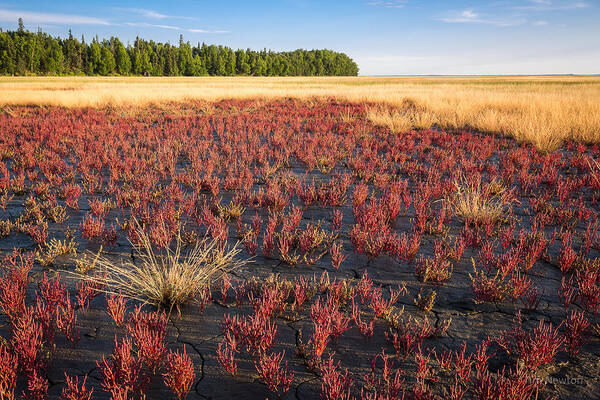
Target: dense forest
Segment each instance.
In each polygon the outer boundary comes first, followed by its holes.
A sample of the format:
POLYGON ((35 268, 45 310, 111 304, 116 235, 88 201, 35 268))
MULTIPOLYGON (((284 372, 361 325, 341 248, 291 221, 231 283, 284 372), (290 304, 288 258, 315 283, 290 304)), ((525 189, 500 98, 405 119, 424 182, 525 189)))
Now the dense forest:
POLYGON ((194 46, 180 38, 178 46, 135 38, 135 43, 126 45, 115 37, 102 40, 95 38, 87 44, 83 36, 80 41, 69 32, 68 39, 56 38, 40 30, 36 33, 30 32, 24 28, 20 18, 18 31, 0 31, 0 74, 7 75, 132 75, 155 76, 228 76, 241 75, 264 76, 354 76, 358 74, 357 64, 345 54, 328 50, 299 50, 283 52, 243 50, 237 50, 224 46, 200 44, 194 46))

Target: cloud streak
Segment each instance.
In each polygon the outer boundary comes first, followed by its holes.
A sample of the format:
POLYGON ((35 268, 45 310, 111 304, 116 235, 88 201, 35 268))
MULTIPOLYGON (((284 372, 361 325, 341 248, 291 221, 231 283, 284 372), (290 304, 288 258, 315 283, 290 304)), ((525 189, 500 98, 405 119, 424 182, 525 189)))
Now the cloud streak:
POLYGON ((370 1, 364 4, 368 6, 387 8, 403 8, 406 6, 407 0, 382 1, 376 1, 370 1))
POLYGON ((225 30, 214 30, 196 29, 188 29, 188 32, 195 33, 217 34, 222 34, 229 33, 229 31, 225 30))
POLYGON ((220 34, 231 33, 227 30, 210 30, 198 28, 183 28, 179 26, 172 25, 158 24, 153 24, 145 22, 125 22, 124 25, 132 27, 151 28, 156 28, 170 30, 181 31, 185 31, 190 33, 207 34, 220 34))
POLYGON ((182 30, 182 28, 177 26, 168 25, 160 24, 153 24, 142 22, 126 22, 125 25, 133 27, 140 27, 157 28, 173 30, 182 30))
POLYGON ((104 19, 80 15, 68 14, 46 13, 16 10, 0 9, 0 22, 16 22, 18 18, 22 18, 26 25, 35 24, 75 25, 111 25, 111 23, 104 19))
POLYGON ((125 8, 115 7, 114 10, 130 13, 137 14, 145 18, 152 19, 160 19, 158 20, 167 19, 176 19, 195 20, 195 18, 183 16, 177 16, 164 14, 156 11, 147 9, 139 8, 125 8))
POLYGON ((525 18, 519 17, 497 18, 490 18, 485 15, 480 14, 471 9, 467 9, 453 14, 446 17, 438 18, 439 21, 450 23, 462 23, 481 24, 492 25, 502 27, 506 27, 520 25, 527 22, 525 18))
POLYGON ((540 18, 541 13, 548 13, 553 11, 566 10, 573 10, 584 9, 590 7, 588 3, 580 1, 530 0, 526 0, 524 5, 517 6, 517 5, 508 6, 505 4, 499 3, 489 6, 493 9, 487 13, 481 13, 471 8, 465 9, 461 11, 450 11, 443 16, 434 19, 447 23, 458 24, 476 24, 491 25, 501 27, 508 27, 526 24, 530 24, 538 27, 549 25, 548 21, 540 18))
POLYGON ((581 9, 590 7, 590 4, 580 1, 568 1, 556 2, 549 0, 531 0, 528 2, 532 4, 525 6, 518 6, 514 8, 518 10, 531 11, 555 11, 566 10, 581 9))

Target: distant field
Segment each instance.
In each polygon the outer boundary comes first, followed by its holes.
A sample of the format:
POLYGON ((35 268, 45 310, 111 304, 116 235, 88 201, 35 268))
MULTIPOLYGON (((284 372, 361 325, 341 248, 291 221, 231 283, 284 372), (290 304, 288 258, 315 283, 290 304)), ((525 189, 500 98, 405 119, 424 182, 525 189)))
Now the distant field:
POLYGON ((596 142, 600 140, 600 77, 497 77, 466 78, 432 77, 414 78, 410 77, 290 78, 226 77, 189 78, 93 77, 0 77, 0 105, 51 105, 73 107, 116 105, 142 106, 153 103, 199 100, 213 101, 232 98, 250 98, 271 99, 287 97, 306 99, 317 97, 331 97, 354 102, 371 103, 366 116, 377 124, 388 126, 396 132, 414 128, 427 128, 434 125, 450 128, 471 127, 476 130, 505 133, 519 140, 533 143, 542 150, 554 150, 565 140, 596 142))

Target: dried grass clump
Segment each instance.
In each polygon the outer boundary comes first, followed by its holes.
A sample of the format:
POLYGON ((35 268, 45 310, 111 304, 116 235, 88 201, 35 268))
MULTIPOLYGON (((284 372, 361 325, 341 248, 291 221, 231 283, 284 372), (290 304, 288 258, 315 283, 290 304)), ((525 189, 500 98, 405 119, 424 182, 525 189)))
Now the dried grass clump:
POLYGON ((351 123, 355 121, 355 117, 354 116, 349 108, 347 108, 340 113, 340 119, 345 123, 351 123))
POLYGON ((375 107, 367 109, 366 117, 376 126, 389 128, 392 133, 399 133, 409 131, 413 126, 409 115, 395 110, 375 107))
POLYGON ((590 160, 592 161, 587 161, 589 162, 590 170, 589 176, 591 181, 592 181, 592 186, 596 188, 598 190, 600 190, 600 162, 599 162, 595 160, 590 160))
POLYGON ((450 200, 454 213, 467 222, 479 225, 487 223, 495 223, 504 219, 507 215, 508 211, 507 206, 510 201, 507 189, 499 190, 494 184, 494 188, 484 186, 481 182, 471 183, 464 179, 455 181, 456 190, 450 200))
POLYGON ((392 133, 399 133, 408 131, 412 129, 429 129, 438 122, 435 115, 421 108, 412 106, 406 109, 399 109, 379 107, 371 107, 367 109, 366 116, 374 125, 381 127, 388 127, 392 133))
POLYGON ((240 251, 237 245, 230 249, 220 246, 213 240, 206 239, 198 242, 188 251, 184 251, 184 242, 178 233, 174 245, 156 253, 147 234, 139 228, 138 233, 139 244, 134 245, 135 255, 135 262, 116 263, 110 260, 103 258, 98 259, 96 266, 98 272, 93 277, 85 278, 103 285, 106 292, 120 295, 162 308, 171 310, 179 307, 194 297, 199 291, 218 279, 226 272, 241 266, 245 262, 234 259, 240 251))

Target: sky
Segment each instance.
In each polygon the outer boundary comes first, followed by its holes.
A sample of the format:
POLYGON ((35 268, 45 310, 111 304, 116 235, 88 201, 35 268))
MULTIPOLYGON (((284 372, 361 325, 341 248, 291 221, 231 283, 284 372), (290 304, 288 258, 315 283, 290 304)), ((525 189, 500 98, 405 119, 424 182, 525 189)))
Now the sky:
POLYGON ((77 36, 108 38, 115 35, 125 42, 134 40, 136 36, 157 41, 178 43, 180 33, 190 43, 221 44, 236 48, 284 50, 326 48, 346 53, 358 63, 361 75, 498 74, 600 74, 600 0, 499 0, 495 1, 357 0, 257 0, 251 1, 157 0, 134 1, 92 0, 72 2, 66 1, 0 0, 0 28, 16 29, 18 17, 22 17, 26 28, 35 32, 39 28, 55 36, 67 36, 69 28, 77 36))

